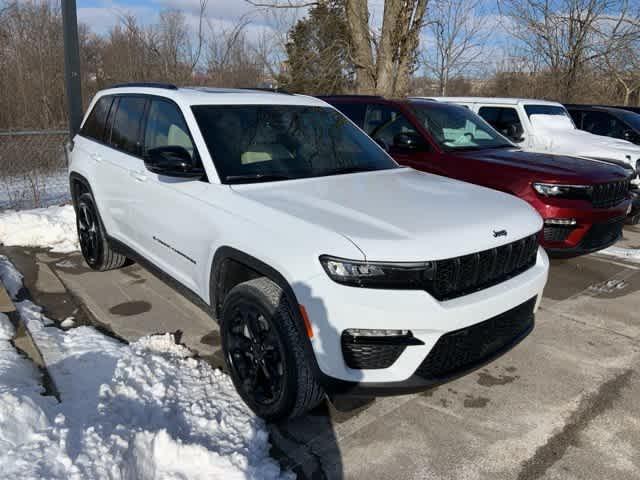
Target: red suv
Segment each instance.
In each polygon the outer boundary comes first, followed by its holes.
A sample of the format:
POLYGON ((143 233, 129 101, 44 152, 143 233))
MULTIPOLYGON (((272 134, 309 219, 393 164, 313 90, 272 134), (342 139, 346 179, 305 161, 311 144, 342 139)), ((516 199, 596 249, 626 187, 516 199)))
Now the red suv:
POLYGON ((623 168, 604 162, 575 157, 525 152, 509 141, 478 116, 465 107, 418 99, 392 100, 371 96, 333 96, 322 98, 344 113, 390 153, 399 163, 419 170, 462 180, 513 194, 529 202, 544 218, 544 229, 540 235, 540 241, 550 254, 557 256, 575 256, 600 250, 613 244, 620 238, 625 218, 630 208, 630 176, 623 168))

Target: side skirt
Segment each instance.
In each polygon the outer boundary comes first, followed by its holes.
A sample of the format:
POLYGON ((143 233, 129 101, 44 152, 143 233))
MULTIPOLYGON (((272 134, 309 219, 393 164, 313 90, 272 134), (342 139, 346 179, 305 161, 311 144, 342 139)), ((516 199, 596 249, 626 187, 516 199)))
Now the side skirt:
POLYGON ((162 281, 203 311, 218 323, 215 313, 213 308, 208 305, 198 294, 174 278, 169 275, 149 260, 127 245, 113 237, 107 236, 108 241, 114 250, 139 264, 144 268, 162 281))

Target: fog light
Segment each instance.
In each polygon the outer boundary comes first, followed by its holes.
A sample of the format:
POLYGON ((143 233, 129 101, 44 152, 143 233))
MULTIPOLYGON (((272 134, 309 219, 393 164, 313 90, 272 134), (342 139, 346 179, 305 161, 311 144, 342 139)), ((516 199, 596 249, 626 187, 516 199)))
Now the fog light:
POLYGON ((344 333, 353 337, 388 337, 409 336, 410 332, 407 330, 395 330, 373 329, 347 329, 344 333))
POLYGON ((422 341, 414 337, 411 331, 407 330, 389 329, 347 329, 342 332, 342 345, 349 344, 374 345, 424 345, 422 341))
POLYGON ((574 219, 568 219, 552 218, 550 219, 545 219, 544 224, 545 222, 545 225, 568 226, 572 226, 577 224, 577 221, 574 219))

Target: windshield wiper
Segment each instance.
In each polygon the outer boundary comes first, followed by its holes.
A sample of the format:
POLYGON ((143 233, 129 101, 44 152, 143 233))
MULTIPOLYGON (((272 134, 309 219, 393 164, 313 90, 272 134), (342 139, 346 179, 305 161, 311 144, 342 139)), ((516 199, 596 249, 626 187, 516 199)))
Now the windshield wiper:
POLYGON ((257 173, 255 174, 231 175, 224 176, 224 180, 228 183, 253 183, 270 181, 287 180, 294 178, 283 174, 267 174, 257 173))

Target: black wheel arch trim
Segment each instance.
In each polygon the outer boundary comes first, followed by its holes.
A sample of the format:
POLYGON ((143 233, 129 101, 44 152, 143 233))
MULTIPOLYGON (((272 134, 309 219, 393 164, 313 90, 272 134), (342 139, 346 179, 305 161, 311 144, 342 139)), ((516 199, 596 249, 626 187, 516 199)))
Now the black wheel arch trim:
POLYGON ((324 388, 325 382, 330 379, 320 370, 310 339, 305 335, 306 330, 305 323, 300 310, 300 304, 290 284, 278 270, 253 256, 230 246, 221 246, 215 251, 210 272, 210 306, 218 319, 223 299, 221 293, 223 287, 222 282, 223 266, 225 261, 232 260, 240 263, 255 271, 259 274, 268 278, 278 285, 282 289, 287 300, 291 307, 292 313, 299 327, 300 332, 311 363, 311 367, 317 379, 324 388))
POLYGON ((95 195, 94 195, 90 184, 88 180, 82 175, 76 172, 70 172, 69 177, 70 192, 71 196, 72 203, 75 210, 77 207, 77 198, 78 196, 76 191, 74 191, 74 182, 78 182, 84 185, 87 189, 90 194, 91 194, 95 202, 95 195))
POLYGON ((221 246, 216 251, 213 258, 210 273, 210 280, 209 284, 210 292, 210 304, 218 314, 223 301, 223 285, 224 263, 228 260, 232 260, 242 264, 261 275, 269 278, 281 288, 285 294, 287 299, 294 309, 296 314, 300 316, 298 300, 290 284, 279 271, 262 261, 238 249, 228 246, 221 246))

